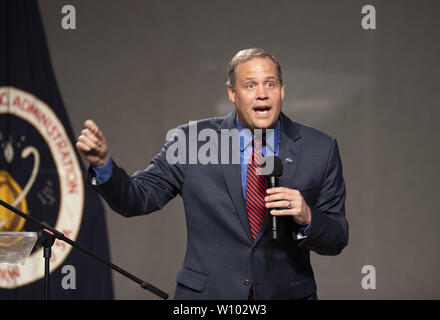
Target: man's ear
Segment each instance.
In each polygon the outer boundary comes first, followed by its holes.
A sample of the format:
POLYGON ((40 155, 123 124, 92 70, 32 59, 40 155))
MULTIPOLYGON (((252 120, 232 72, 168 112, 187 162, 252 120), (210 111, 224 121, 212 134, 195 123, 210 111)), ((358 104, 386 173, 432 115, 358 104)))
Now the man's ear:
POLYGON ((227 86, 228 91, 229 99, 231 102, 235 104, 235 89, 230 85, 227 86))
POLYGON ((284 91, 285 87, 284 84, 282 84, 281 89, 281 96, 282 102, 284 100, 285 96, 285 89, 284 91))

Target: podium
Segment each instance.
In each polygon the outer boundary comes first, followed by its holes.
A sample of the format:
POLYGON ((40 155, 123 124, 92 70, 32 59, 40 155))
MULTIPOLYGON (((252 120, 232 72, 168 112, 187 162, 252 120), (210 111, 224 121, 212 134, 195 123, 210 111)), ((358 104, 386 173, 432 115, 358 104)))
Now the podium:
POLYGON ((49 225, 45 222, 41 222, 12 206, 6 202, 0 199, 0 206, 4 207, 39 227, 38 233, 32 232, 0 232, 0 263, 15 264, 23 264, 30 253, 37 240, 44 247, 43 254, 45 262, 44 285, 44 299, 49 300, 49 278, 50 268, 51 248, 56 239, 64 242, 74 247, 118 272, 133 281, 139 284, 142 288, 155 294, 165 300, 168 299, 168 294, 149 283, 140 279, 116 265, 97 256, 74 241, 68 238, 62 233, 49 225))
POLYGON ((23 265, 30 254, 36 242, 38 237, 36 232, 0 232, 0 264, 17 265, 15 264, 23 265))

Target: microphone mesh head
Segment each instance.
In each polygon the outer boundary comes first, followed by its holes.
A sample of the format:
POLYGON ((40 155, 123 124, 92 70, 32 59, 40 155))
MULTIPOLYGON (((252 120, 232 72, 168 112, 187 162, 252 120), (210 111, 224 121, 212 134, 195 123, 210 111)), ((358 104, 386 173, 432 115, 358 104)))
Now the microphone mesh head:
POLYGON ((279 177, 283 174, 283 165, 280 157, 276 156, 269 156, 264 158, 265 162, 265 166, 273 164, 273 170, 270 170, 272 171, 266 173, 264 176, 268 177, 272 176, 279 177))

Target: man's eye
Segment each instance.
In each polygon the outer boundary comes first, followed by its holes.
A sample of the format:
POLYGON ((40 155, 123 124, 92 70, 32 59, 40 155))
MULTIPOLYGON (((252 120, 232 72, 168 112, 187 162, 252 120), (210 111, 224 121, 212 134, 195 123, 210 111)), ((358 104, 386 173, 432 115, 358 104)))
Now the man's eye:
POLYGON ((251 89, 254 88, 254 84, 247 84, 246 87, 251 89))
POLYGON ((266 85, 269 87, 274 87, 275 85, 275 84, 270 82, 266 85))

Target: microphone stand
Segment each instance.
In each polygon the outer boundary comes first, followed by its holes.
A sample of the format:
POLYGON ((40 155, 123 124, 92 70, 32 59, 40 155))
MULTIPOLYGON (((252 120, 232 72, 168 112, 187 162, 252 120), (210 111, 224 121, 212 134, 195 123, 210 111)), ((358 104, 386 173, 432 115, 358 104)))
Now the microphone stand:
POLYGON ((65 235, 49 225, 45 222, 41 222, 22 212, 0 199, 0 205, 13 212, 23 218, 31 222, 40 228, 41 232, 38 232, 40 240, 44 248, 43 253, 45 261, 45 266, 44 299, 49 301, 49 272, 51 253, 51 249, 56 239, 63 241, 76 248, 104 264, 140 285, 142 288, 147 290, 165 300, 169 298, 168 294, 147 282, 140 279, 121 268, 95 255, 86 249, 77 244, 76 242, 64 236, 65 235))

